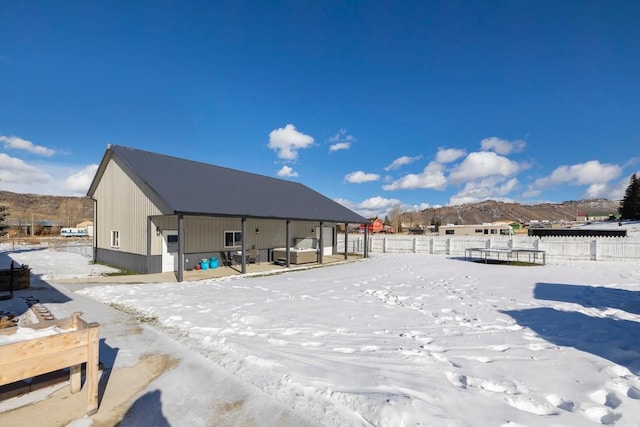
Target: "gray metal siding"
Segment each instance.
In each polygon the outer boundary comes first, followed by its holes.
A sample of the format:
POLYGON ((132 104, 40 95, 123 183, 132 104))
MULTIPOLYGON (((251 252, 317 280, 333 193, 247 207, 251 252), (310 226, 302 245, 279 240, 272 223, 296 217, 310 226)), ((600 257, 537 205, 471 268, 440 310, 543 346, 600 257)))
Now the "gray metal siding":
POLYGON ((128 173, 114 158, 107 165, 101 180, 95 191, 97 226, 95 232, 99 248, 138 254, 143 255, 147 254, 146 244, 147 240, 147 216, 161 214, 160 209, 150 200, 142 190, 139 183, 135 182, 132 174, 128 173), (111 243, 111 232, 114 230, 118 231, 120 236, 120 248, 112 248, 111 243))
POLYGON ((147 257, 142 255, 107 249, 98 248, 97 253, 97 262, 134 272, 145 274, 150 273, 161 271, 149 271, 147 257))

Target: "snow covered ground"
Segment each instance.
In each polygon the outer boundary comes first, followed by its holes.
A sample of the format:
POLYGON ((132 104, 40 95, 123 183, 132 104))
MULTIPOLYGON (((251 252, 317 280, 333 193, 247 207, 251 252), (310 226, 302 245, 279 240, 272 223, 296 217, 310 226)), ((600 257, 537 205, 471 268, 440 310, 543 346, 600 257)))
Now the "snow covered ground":
MULTIPOLYGON (((416 254, 377 255, 359 262, 268 276, 232 278, 183 283, 87 286, 77 290, 77 298, 90 297, 144 318, 163 334, 207 358, 214 367, 219 367, 281 402, 314 425, 437 426, 533 426, 638 425, 640 413, 640 265, 626 263, 566 262, 528 267, 480 264, 443 256, 416 254)), ((5 254, 49 276, 62 277, 75 268, 95 275, 101 267, 88 264, 87 257, 48 250, 25 250, 5 254), (64 263, 54 260, 64 256, 64 263)), ((185 425, 183 414, 166 409, 164 415, 169 425, 185 425)), ((165 379, 153 385, 170 395, 170 389, 181 386, 165 379)))

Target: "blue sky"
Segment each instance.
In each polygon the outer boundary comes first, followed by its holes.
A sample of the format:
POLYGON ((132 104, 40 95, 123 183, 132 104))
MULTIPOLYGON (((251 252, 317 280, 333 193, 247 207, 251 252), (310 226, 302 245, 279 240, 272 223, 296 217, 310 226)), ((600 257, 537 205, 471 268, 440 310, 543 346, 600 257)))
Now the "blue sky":
POLYGON ((492 199, 530 204, 603 197, 620 200, 632 173, 640 171, 640 3, 636 1, 285 1, 52 1, 3 1, 0 10, 0 189, 22 193, 84 196, 108 143, 117 144, 300 182, 366 216, 384 215, 396 204, 407 210, 492 199))

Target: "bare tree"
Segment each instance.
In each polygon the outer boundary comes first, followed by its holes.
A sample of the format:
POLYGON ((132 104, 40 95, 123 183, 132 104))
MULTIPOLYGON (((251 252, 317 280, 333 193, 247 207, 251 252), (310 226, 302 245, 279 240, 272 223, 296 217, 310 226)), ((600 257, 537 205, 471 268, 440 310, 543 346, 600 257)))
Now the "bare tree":
POLYGON ((400 204, 396 204, 398 205, 393 206, 389 212, 389 215, 388 215, 391 226, 394 228, 394 231, 399 232, 401 231, 402 212, 400 204))

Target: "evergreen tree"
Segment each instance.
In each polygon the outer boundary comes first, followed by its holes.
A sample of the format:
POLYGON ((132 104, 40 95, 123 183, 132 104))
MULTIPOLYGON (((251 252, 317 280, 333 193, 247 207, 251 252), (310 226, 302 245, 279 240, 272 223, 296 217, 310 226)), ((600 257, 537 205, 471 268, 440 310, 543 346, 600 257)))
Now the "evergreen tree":
POLYGON ((622 219, 635 220, 640 220, 640 180, 635 173, 631 177, 629 185, 625 191, 625 195, 620 205, 619 212, 622 219))
POLYGON ((9 215, 8 207, 2 204, 3 200, 1 198, 0 200, 0 237, 6 235, 8 227, 9 227, 7 223, 6 225, 6 220, 9 215))

